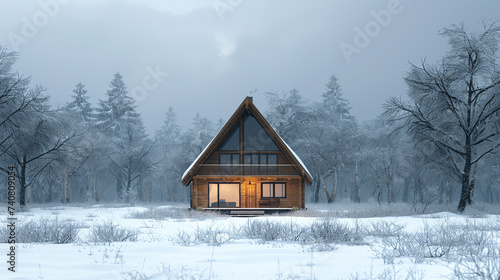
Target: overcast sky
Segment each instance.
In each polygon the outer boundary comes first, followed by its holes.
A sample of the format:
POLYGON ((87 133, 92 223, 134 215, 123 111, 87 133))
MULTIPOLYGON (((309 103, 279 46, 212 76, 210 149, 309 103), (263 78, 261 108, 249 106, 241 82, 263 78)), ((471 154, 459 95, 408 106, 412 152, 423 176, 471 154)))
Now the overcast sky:
POLYGON ((447 0, 443 1, 394 0, 370 1, 334 1, 204 0, 188 1, 148 0, 0 0, 0 44, 20 52, 20 58, 15 68, 21 73, 32 76, 33 83, 47 86, 53 104, 62 105, 69 101, 77 82, 84 83, 93 104, 104 98, 114 74, 118 71, 122 74, 130 92, 138 101, 138 108, 150 133, 161 127, 164 114, 169 107, 174 107, 181 125, 188 127, 196 112, 215 120, 222 118, 226 121, 248 93, 253 91, 254 102, 263 112, 268 108, 263 93, 267 91, 285 92, 295 87, 308 99, 319 101, 329 77, 334 74, 338 77, 345 96, 352 104, 352 112, 359 121, 374 119, 381 113, 383 103, 391 96, 405 96, 406 88, 402 78, 409 67, 409 62, 418 63, 422 57, 431 62, 440 58, 448 49, 446 40, 437 34, 440 29, 462 22, 471 30, 479 30, 482 19, 500 20, 500 0, 470 1, 447 0))

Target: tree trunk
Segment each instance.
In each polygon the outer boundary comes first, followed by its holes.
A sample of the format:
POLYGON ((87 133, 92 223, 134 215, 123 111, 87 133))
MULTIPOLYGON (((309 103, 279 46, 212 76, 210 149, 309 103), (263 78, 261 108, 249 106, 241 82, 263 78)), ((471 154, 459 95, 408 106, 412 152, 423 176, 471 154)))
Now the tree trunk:
POLYGON ((97 181, 96 177, 97 177, 95 173, 93 175, 93 190, 92 195, 93 193, 93 198, 94 202, 98 202, 99 200, 99 198, 97 192, 96 179, 97 181))
POLYGON ((152 190, 153 186, 151 185, 151 181, 148 188, 149 190, 149 201, 151 204, 152 200, 152 190))
POLYGON ((386 181, 387 199, 389 205, 392 201, 392 197, 393 193, 392 192, 392 175, 393 177, 392 170, 391 162, 392 161, 388 160, 388 163, 386 175, 386 181))
POLYGON ((332 191, 329 198, 327 194, 328 199, 328 203, 332 203, 334 201, 336 194, 337 187, 338 181, 338 164, 336 155, 334 161, 333 180, 332 187, 332 191))
POLYGON ((355 172, 356 190, 357 190, 356 195, 356 199, 359 204, 361 201, 361 191, 360 182, 358 174, 358 158, 356 155, 355 162, 355 172))
POLYGON ((471 145, 470 137, 466 137, 466 152, 464 168, 462 175, 462 179, 461 181, 462 185, 460 198, 458 208, 458 212, 462 212, 464 211, 469 200, 470 191, 469 193, 470 181, 469 183, 471 168, 471 148, 470 143, 471 145))
POLYGON ((493 200, 493 195, 492 186, 491 188, 492 183, 490 182, 488 182, 486 189, 486 202, 489 203, 494 203, 493 200))
POLYGON ((126 190, 126 194, 125 192, 126 197, 125 198, 127 203, 131 201, 130 198, 131 182, 130 173, 127 180, 126 190))
POLYGON ((327 190, 323 179, 320 175, 321 186, 322 185, 324 191, 327 198, 327 203, 332 203, 334 198, 334 193, 333 193, 330 195, 327 190))
POLYGON ((168 180, 166 175, 163 176, 164 180, 166 193, 166 199, 169 203, 171 201, 170 192, 168 186, 168 180))
POLYGON ((469 185, 467 199, 468 199, 467 201, 469 205, 473 203, 473 197, 474 189, 476 184, 478 168, 478 164, 476 163, 474 166, 473 176, 469 185))
POLYGON ((438 190, 439 193, 438 198, 438 203, 441 205, 443 203, 444 191, 445 188, 442 181, 441 180, 438 190))
POLYGON ((349 201, 348 192, 348 185, 346 180, 344 177, 344 201, 347 201, 345 202, 349 201))
POLYGON ((321 185, 320 181, 319 176, 321 176, 318 171, 318 177, 316 181, 316 186, 314 192, 314 196, 313 201, 314 203, 318 203, 319 201, 319 193, 321 186, 321 185))
POLYGON ((120 201, 120 203, 123 199, 122 185, 122 181, 120 177, 117 177, 116 184, 116 188, 118 201, 120 201))
POLYGON ((68 203, 70 202, 69 191, 69 179, 68 168, 66 168, 65 171, 64 191, 64 203, 68 203))
POLYGON ((21 167, 20 180, 20 206, 23 207, 26 205, 26 187, 27 189, 26 182, 26 164, 27 158, 26 160, 26 155, 23 156, 23 161, 20 167, 21 167))
POLYGON ((410 179, 406 176, 404 179, 404 185, 402 197, 402 202, 407 203, 408 203, 409 191, 410 179))
POLYGON ((449 204, 453 201, 454 189, 452 186, 452 184, 447 183, 447 204, 449 204))
POLYGON ((313 161, 315 170, 317 175, 316 182, 316 186, 314 192, 314 196, 313 201, 314 203, 318 203, 319 201, 319 194, 321 187, 321 173, 318 165, 316 161, 316 158, 313 157, 313 161))

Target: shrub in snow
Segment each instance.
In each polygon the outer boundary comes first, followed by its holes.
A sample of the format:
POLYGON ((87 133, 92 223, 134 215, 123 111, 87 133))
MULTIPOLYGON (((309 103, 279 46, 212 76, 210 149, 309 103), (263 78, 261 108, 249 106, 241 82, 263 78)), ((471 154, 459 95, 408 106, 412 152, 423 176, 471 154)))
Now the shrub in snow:
POLYGON ((183 207, 171 207, 165 208, 161 207, 151 207, 144 211, 134 211, 129 214, 129 218, 136 219, 152 219, 156 220, 173 219, 191 219, 200 220, 211 219, 221 217, 221 215, 213 212, 197 211, 191 210, 187 208, 183 207))
POLYGON ((407 233, 400 230, 392 235, 386 236, 382 236, 380 243, 376 244, 372 244, 371 248, 378 256, 383 258, 385 263, 392 263, 391 258, 398 257, 410 257, 417 263, 421 263, 426 259, 446 257, 450 259, 453 257, 457 247, 464 242, 463 235, 463 231, 459 228, 453 230, 449 226, 446 220, 440 223, 430 226, 425 222, 424 227, 413 233, 407 233))
MULTIPOLYGON (((33 220, 19 221, 16 228, 16 242, 21 243, 47 243, 62 244, 74 242, 77 238, 79 230, 83 227, 83 224, 75 222, 74 220, 68 219, 60 219, 57 217, 52 219, 46 218, 42 218, 37 221, 33 220)), ((6 227, 2 227, 2 242, 7 243, 7 234, 6 227)))
POLYGON ((310 227, 309 233, 307 236, 308 239, 314 243, 326 243, 349 244, 359 244, 363 243, 366 234, 366 230, 356 221, 355 225, 351 226, 341 223, 337 220, 329 218, 324 218, 315 221, 310 227))
POLYGON ((123 280, 135 280, 158 279, 195 280, 215 279, 211 277, 207 277, 207 272, 203 270, 202 272, 197 269, 191 269, 187 267, 173 268, 169 265, 162 264, 162 267, 157 268, 160 272, 156 274, 149 276, 142 272, 136 270, 129 272, 123 274, 123 280))
POLYGON ((194 241, 196 241, 193 235, 188 233, 185 231, 181 231, 179 230, 175 235, 170 237, 169 240, 175 245, 185 246, 187 247, 195 244, 196 242, 194 241))
POLYGON ((223 244, 231 242, 238 237, 239 229, 235 228, 234 226, 228 229, 222 229, 212 224, 206 228, 201 228, 198 226, 194 235, 196 243, 204 243, 211 246, 219 246, 223 244))
POLYGON ((464 225, 458 225, 450 224, 446 219, 432 225, 425 223, 423 227, 415 232, 408 233, 399 229, 393 235, 383 234, 379 234, 381 231, 377 229, 376 232, 380 238, 379 242, 372 244, 371 247, 378 257, 383 258, 385 263, 393 263, 395 257, 408 257, 413 259, 415 263, 423 263, 426 259, 443 258, 449 262, 457 261, 470 256, 480 256, 485 252, 491 252, 490 247, 496 248, 500 247, 496 238, 495 223, 490 226, 484 225, 477 225, 469 221, 464 225))
POLYGON ((368 229, 368 234, 371 236, 380 237, 384 237, 397 236, 405 227, 405 225, 402 225, 398 224, 394 221, 388 221, 383 220, 371 223, 371 227, 372 228, 368 229))
POLYGON ((426 275, 425 270, 414 267, 411 267, 405 270, 407 271, 396 270, 395 266, 388 268, 384 268, 384 270, 379 273, 374 273, 373 266, 369 272, 364 272, 362 276, 359 272, 350 275, 350 280, 371 280, 392 279, 396 279, 417 280, 421 280, 425 279, 426 275))
POLYGON ((455 266, 454 272, 455 276, 459 279, 487 279, 496 280, 500 279, 500 251, 499 244, 488 244, 482 251, 475 254, 471 254, 462 256, 455 266))
POLYGON ((266 219, 265 221, 261 220, 253 219, 249 219, 247 224, 242 228, 242 236, 251 239, 255 239, 259 240, 264 243, 265 242, 278 240, 283 238, 285 234, 284 233, 284 229, 282 224, 278 222, 273 222, 266 219))
POLYGON ((90 231, 90 241, 96 243, 108 243, 115 242, 136 241, 139 234, 139 230, 134 230, 123 228, 115 223, 111 220, 107 221, 100 223, 94 224, 90 231))
POLYGON ((229 243, 233 241, 239 237, 239 228, 235 227, 234 225, 229 228, 222 228, 212 224, 206 228, 202 228, 198 226, 195 232, 191 234, 185 231, 179 231, 169 239, 173 244, 183 246, 191 246, 197 244, 206 244, 212 246, 220 246, 223 244, 229 243))

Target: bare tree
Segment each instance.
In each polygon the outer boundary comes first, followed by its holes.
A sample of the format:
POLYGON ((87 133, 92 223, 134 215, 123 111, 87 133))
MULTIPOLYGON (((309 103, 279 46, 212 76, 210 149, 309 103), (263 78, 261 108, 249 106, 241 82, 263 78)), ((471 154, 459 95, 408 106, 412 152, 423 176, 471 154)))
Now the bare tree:
MULTIPOLYGON (((19 180, 20 194, 20 205, 25 207, 26 201, 26 193, 27 189, 42 172, 52 163, 61 158, 60 152, 64 152, 62 148, 75 136, 64 121, 57 112, 51 111, 47 102, 48 98, 41 95, 43 89, 38 87, 34 89, 39 97, 28 107, 24 113, 26 117, 19 120, 16 124, 17 129, 13 130, 11 144, 5 154, 9 158, 15 162, 19 168, 17 176, 19 180)), ((0 169, 4 170, 1 166, 0 169)))
POLYGON ((28 106, 36 100, 39 96, 40 92, 36 91, 28 91, 28 87, 30 82, 30 78, 25 78, 14 72, 12 68, 17 59, 17 53, 13 52, 8 52, 6 48, 0 46, 0 156, 4 155, 12 143, 13 132, 19 128, 19 118, 26 117, 25 112, 28 106))
POLYGON ((409 89, 408 94, 410 101, 406 102, 395 98, 390 99, 386 105, 386 114, 396 121, 401 121, 403 126, 415 139, 419 144, 428 146, 429 151, 439 152, 449 165, 451 169, 461 182, 461 192, 458 211, 463 212, 467 204, 472 204, 473 185, 470 178, 471 168, 487 155, 498 151, 500 144, 500 127, 499 123, 500 105, 500 70, 496 63, 496 58, 500 36, 500 27, 495 24, 485 24, 481 33, 468 33, 463 25, 454 25, 449 29, 443 29, 441 35, 448 38, 451 49, 445 57, 435 66, 430 66, 423 60, 421 66, 411 65, 411 71, 404 77, 409 89))

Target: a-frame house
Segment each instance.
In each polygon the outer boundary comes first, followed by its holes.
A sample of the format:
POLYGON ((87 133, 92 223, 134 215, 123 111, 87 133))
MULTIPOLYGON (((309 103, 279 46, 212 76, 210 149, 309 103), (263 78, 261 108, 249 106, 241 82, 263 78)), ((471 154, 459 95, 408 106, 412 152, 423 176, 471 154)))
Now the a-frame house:
POLYGON ((268 209, 272 208, 281 209, 304 208, 305 183, 312 184, 312 178, 306 167, 296 154, 273 129, 254 105, 251 97, 247 97, 217 135, 184 173, 182 183, 187 186, 191 185, 191 208, 200 209, 207 209, 230 210, 236 208, 247 209, 264 208, 268 209))

